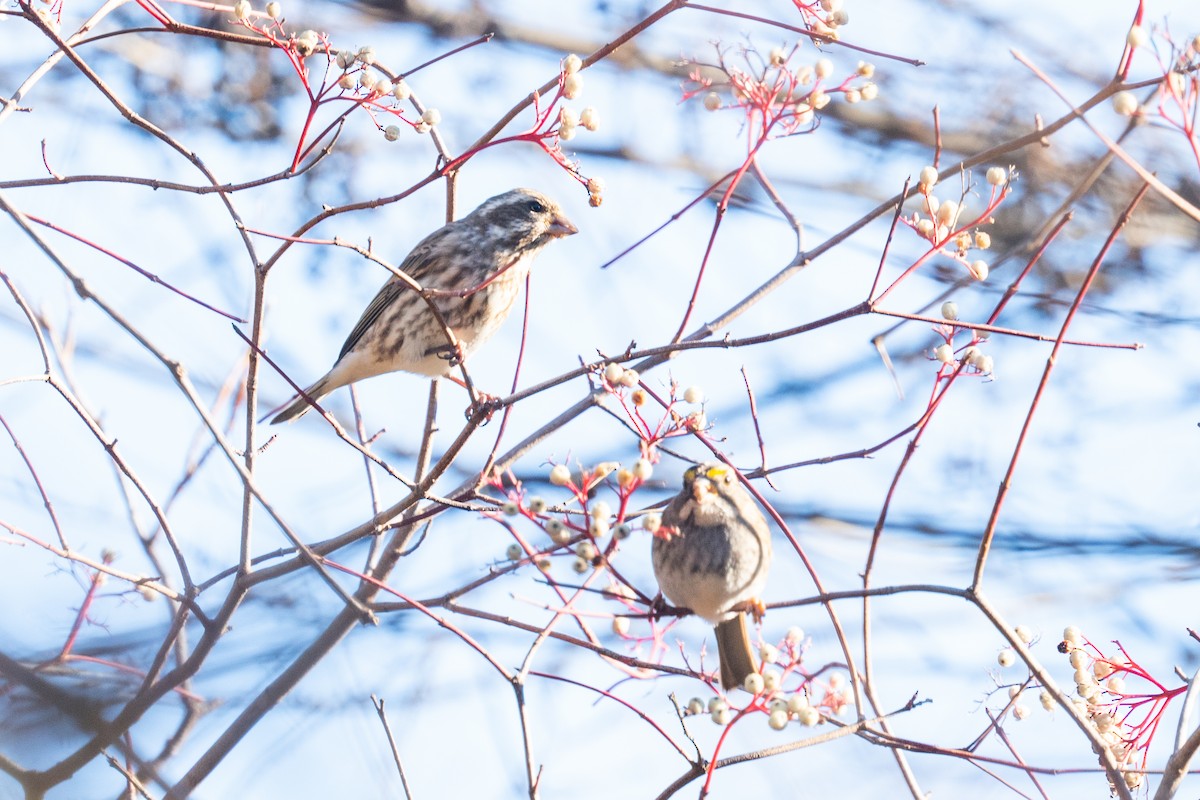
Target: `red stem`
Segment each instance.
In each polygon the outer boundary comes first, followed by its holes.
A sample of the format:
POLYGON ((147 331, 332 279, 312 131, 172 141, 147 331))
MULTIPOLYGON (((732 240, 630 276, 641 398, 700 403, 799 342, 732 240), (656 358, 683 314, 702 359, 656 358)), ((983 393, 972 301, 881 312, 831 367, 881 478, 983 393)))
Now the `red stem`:
POLYGON ((72 649, 92 604, 105 577, 102 572, 94 572, 85 597, 77 613, 71 629, 59 653, 53 661, 62 661, 66 659, 72 649))
POLYGON ((1067 332, 1084 298, 1090 289, 1099 270, 1117 237, 1128 222, 1133 212, 1151 186, 1145 182, 1123 212, 1091 266, 1064 320, 1025 419, 1004 478, 1000 485, 984 535, 980 543, 971 590, 974 594, 979 591, 990 548, 994 538, 1000 512, 1012 483, 1022 450, 1031 430, 1033 418, 1048 385, 1050 376, 1055 366, 1067 332))

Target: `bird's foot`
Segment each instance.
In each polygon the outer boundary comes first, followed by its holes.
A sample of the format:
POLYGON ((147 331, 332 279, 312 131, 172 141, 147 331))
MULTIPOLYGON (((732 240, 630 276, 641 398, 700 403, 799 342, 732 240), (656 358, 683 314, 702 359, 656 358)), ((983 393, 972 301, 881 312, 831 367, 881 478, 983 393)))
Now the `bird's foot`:
POLYGON ((729 610, 733 611, 750 613, 756 624, 761 623, 765 615, 766 609, 765 605, 761 599, 756 598, 752 598, 736 605, 729 610))
POLYGON ((469 420, 481 415, 481 424, 485 424, 491 420, 495 413, 503 407, 500 397, 477 391, 474 400, 465 411, 465 415, 469 420))
POLYGON ((687 608, 678 607, 671 605, 660 591, 650 603, 648 611, 650 619, 658 619, 664 617, 681 617, 690 615, 694 612, 687 608))
POLYGON ((447 361, 448 365, 455 368, 463 362, 463 354, 460 346, 447 343, 437 347, 431 348, 427 351, 427 355, 432 355, 443 360, 447 361))

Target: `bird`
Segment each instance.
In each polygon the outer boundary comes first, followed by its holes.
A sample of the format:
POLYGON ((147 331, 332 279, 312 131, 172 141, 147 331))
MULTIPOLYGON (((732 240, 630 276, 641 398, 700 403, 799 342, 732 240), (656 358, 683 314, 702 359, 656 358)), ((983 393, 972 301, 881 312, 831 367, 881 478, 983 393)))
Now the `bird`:
POLYGON ((662 592, 674 605, 685 607, 715 626, 722 686, 727 690, 744 685, 747 676, 757 671, 744 612, 751 611, 760 619, 763 611, 760 598, 766 584, 772 556, 771 530, 759 506, 741 484, 735 469, 723 463, 706 462, 690 467, 684 474, 682 490, 668 503, 652 542, 653 569, 662 592))
POLYGON ((557 203, 538 191, 519 187, 488 199, 467 215, 440 228, 419 241, 398 268, 425 289, 435 290, 429 301, 396 275, 388 279, 371 301, 348 336, 332 368, 273 417, 271 424, 292 421, 307 412, 312 404, 339 387, 396 370, 432 377, 448 377, 460 361, 491 337, 509 315, 534 259, 549 242, 579 232, 557 203), (454 347, 441 320, 458 341, 454 347), (439 310, 442 320, 430 310, 430 301, 439 310))

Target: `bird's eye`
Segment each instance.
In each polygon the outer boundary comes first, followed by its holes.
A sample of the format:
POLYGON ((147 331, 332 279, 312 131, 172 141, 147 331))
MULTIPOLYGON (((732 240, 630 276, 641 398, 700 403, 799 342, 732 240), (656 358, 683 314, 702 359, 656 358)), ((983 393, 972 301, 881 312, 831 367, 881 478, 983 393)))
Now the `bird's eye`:
POLYGON ((547 208, 541 201, 535 199, 529 201, 527 205, 530 212, 537 214, 546 212, 547 208))

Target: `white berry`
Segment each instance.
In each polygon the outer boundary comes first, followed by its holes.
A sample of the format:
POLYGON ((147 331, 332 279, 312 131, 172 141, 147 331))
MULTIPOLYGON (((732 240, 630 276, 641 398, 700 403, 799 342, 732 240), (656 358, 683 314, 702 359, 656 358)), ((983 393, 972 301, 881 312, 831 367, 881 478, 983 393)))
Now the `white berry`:
POLYGON ((1139 104, 1137 99, 1132 92, 1126 91, 1121 91, 1114 95, 1112 99, 1112 105, 1115 112, 1123 116, 1133 116, 1138 110, 1139 104))

